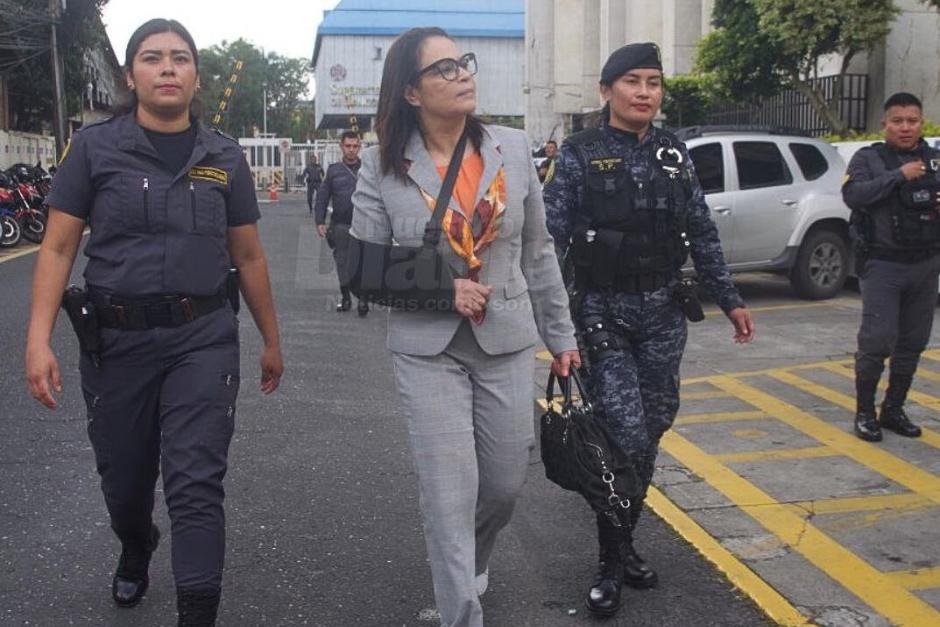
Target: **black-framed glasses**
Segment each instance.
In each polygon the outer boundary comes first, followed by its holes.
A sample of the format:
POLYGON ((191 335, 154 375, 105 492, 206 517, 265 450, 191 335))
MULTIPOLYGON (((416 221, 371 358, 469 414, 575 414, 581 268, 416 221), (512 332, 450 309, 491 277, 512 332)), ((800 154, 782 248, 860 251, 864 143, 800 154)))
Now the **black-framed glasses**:
POLYGON ((478 68, 475 54, 471 52, 463 55, 458 59, 448 58, 441 59, 431 64, 415 73, 413 81, 416 83, 424 74, 435 71, 444 79, 448 81, 454 81, 458 79, 461 69, 465 70, 472 76, 476 74, 478 68))

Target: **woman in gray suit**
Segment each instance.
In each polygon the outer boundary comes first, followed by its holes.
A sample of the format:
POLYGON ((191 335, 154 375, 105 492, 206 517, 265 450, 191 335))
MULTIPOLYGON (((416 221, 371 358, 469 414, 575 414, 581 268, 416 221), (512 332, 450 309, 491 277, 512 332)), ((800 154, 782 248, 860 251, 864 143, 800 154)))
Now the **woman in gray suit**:
POLYGON ((533 445, 534 346, 540 336, 555 357, 551 368, 563 377, 580 360, 552 238, 547 232, 540 185, 523 132, 484 124, 474 116, 476 60, 472 53, 461 55, 454 41, 438 28, 417 28, 404 33, 390 46, 384 66, 377 118, 379 145, 364 152, 354 203, 352 232, 362 240, 419 246, 453 152, 464 133, 469 138, 446 217, 440 251, 462 278, 455 280, 456 312, 390 311, 388 341, 415 459, 437 607, 444 626, 483 626, 479 597, 487 585, 487 566, 498 531, 507 524, 525 479, 529 452, 533 445))

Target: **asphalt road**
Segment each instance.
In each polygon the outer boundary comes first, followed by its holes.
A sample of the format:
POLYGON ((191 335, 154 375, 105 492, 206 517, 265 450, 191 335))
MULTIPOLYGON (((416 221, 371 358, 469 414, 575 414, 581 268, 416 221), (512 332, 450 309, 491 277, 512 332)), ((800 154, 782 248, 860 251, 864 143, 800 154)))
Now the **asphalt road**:
MULTIPOLYGON (((430 575, 425 556, 415 478, 385 344, 385 315, 375 311, 366 318, 333 312, 336 297, 331 263, 315 233, 302 197, 284 195, 279 203, 262 205, 261 235, 269 258, 287 368, 280 390, 264 399, 258 388, 259 337, 246 311, 242 313, 242 385, 227 480, 228 548, 220 625, 410 626, 435 625, 430 575)), ((34 254, 0 263, 0 366, 5 374, 0 396, 0 619, 1 625, 175 625, 175 596, 169 564, 169 542, 163 542, 153 558, 150 591, 138 609, 117 610, 109 598, 110 579, 119 548, 109 528, 87 437, 77 369, 77 343, 62 316, 53 340, 65 377, 60 409, 50 413, 30 398, 23 383, 22 360, 34 254)), ((592 517, 581 500, 545 481, 537 451, 532 454, 529 480, 511 525, 503 532, 491 565, 490 588, 483 601, 487 625, 547 627, 590 624, 667 626, 764 625, 763 615, 664 523, 646 514, 638 531, 640 550, 659 571, 662 585, 653 591, 625 591, 625 607, 617 618, 599 622, 587 616, 581 602, 593 573, 596 552, 592 517)), ((161 502, 155 518, 164 533, 170 526, 161 502)))

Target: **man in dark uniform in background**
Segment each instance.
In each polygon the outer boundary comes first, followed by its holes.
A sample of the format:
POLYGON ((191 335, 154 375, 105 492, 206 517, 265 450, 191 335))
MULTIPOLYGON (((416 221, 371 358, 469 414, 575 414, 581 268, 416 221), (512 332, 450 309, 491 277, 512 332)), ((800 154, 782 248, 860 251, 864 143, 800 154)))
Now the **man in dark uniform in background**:
POLYGON ((686 340, 686 317, 701 320, 693 292, 680 283, 681 268, 690 251, 698 274, 734 326, 736 342, 749 342, 755 337, 752 319, 734 285, 724 261, 717 232, 684 144, 672 135, 650 125, 663 100, 663 79, 659 50, 654 43, 624 45, 610 56, 601 73, 600 90, 606 102, 602 127, 583 131, 566 139, 556 159, 554 175, 544 188, 548 228, 562 250, 567 246, 574 264, 576 292, 572 294, 573 318, 582 341, 589 368, 587 380, 597 414, 622 449, 634 458, 642 490, 632 501, 624 520, 612 521, 598 514, 599 569, 585 603, 597 615, 611 615, 619 609, 622 584, 645 589, 655 586, 659 577, 634 550, 633 534, 653 472, 660 438, 671 427, 679 407, 679 367, 686 340))
MULTIPOLYGON (((341 139, 342 161, 330 165, 316 198, 315 213, 318 235, 326 238, 333 251, 338 271, 342 265, 346 252, 348 241, 348 233, 353 211, 352 196, 356 186, 361 162, 359 158, 360 144, 359 136, 354 131, 344 131, 341 139), (327 207, 331 200, 333 209, 329 227, 326 224, 327 207)), ((341 301, 336 311, 346 312, 351 308, 351 297, 348 288, 341 285, 341 301)), ((359 300, 358 312, 361 317, 367 315, 369 310, 367 302, 359 300)))
POLYGON ((307 187, 307 200, 309 212, 313 214, 314 202, 314 197, 318 190, 324 178, 324 173, 322 168, 319 164, 315 154, 311 154, 307 165, 301 174, 307 187))
POLYGON ((857 407, 854 429, 859 438, 869 441, 882 441, 882 427, 907 437, 920 437, 921 429, 910 421, 903 408, 921 353, 929 342, 937 299, 940 260, 940 152, 928 146, 922 137, 922 105, 917 97, 903 92, 892 95, 886 102, 883 123, 885 141, 859 150, 850 161, 842 190, 844 202, 852 209, 852 233, 855 241, 863 309, 855 363, 857 407), (891 360, 888 387, 878 418, 875 414, 876 391, 888 356, 891 360))

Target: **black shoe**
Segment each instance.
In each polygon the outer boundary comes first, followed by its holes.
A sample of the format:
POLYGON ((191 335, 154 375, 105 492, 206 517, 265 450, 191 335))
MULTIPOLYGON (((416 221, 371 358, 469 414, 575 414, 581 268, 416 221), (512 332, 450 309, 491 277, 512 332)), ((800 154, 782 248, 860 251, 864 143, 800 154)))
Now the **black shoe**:
POLYGON ((221 591, 217 588, 194 589, 184 588, 177 588, 178 627, 215 627, 221 591))
POLYGON ((920 437, 922 433, 921 428, 910 421, 902 407, 894 407, 882 405, 879 419, 881 427, 893 431, 899 435, 912 438, 920 437))
POLYGON ((336 310, 338 312, 348 312, 351 308, 351 300, 345 298, 341 300, 340 304, 337 305, 336 310))
POLYGON ((856 414, 854 426, 854 432, 860 439, 871 442, 880 442, 883 438, 881 427, 875 417, 874 413, 860 412, 856 414))
POLYGON ((149 583, 149 565, 152 554, 159 542, 160 534, 156 526, 152 526, 150 536, 144 545, 135 545, 131 543, 122 543, 122 550, 117 569, 112 581, 112 596, 116 604, 120 607, 128 608, 136 606, 146 593, 149 583))
POLYGON ((623 582, 623 572, 622 563, 619 557, 612 555, 599 561, 598 568, 593 583, 585 600, 585 606, 591 613, 600 616, 611 616, 617 612, 621 605, 621 593, 623 582))
POLYGON ((631 543, 626 543, 624 548, 623 563, 623 572, 624 584, 635 589, 648 589, 656 587, 658 583, 658 574, 646 565, 645 561, 637 553, 631 543))
POLYGON ((359 300, 357 308, 358 314, 361 317, 365 317, 369 312, 369 306, 367 302, 359 300))

